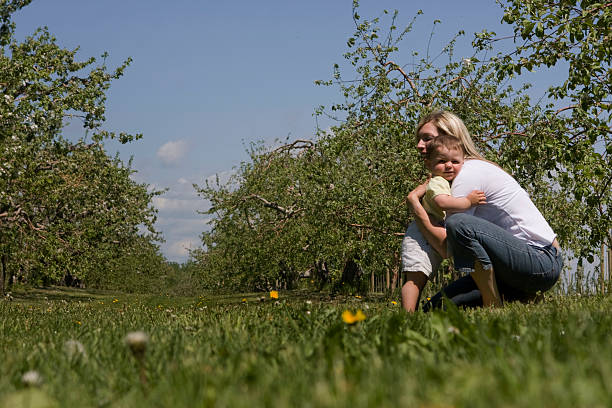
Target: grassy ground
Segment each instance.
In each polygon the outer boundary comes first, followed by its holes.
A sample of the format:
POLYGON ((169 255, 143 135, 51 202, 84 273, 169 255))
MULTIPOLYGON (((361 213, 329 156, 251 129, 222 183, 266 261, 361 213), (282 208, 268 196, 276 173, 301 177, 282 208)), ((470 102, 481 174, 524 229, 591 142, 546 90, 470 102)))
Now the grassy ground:
POLYGON ((438 313, 406 315, 397 304, 379 299, 350 297, 330 299, 299 293, 280 293, 278 301, 258 293, 223 297, 177 298, 133 296, 54 289, 16 293, 12 301, 0 301, 0 406, 115 407, 247 407, 259 406, 282 407, 398 407, 492 407, 612 407, 612 297, 554 297, 535 305, 512 304, 497 310, 462 311, 453 309, 438 313), (150 336, 142 367, 125 344, 126 333, 140 329, 150 336), (351 325, 343 322, 342 312, 362 310, 366 319, 351 325), (24 373, 34 370, 41 376, 40 385, 27 386, 23 380, 24 373))

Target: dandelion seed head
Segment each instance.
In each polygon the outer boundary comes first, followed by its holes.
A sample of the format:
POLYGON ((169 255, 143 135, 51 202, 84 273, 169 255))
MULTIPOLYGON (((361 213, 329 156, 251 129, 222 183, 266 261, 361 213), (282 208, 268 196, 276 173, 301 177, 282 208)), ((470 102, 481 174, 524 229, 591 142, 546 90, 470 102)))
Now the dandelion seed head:
POLYGON ((43 383, 43 379, 39 372, 35 370, 31 370, 24 373, 21 378, 22 382, 27 386, 39 386, 43 383))
POLYGON ((63 348, 66 354, 69 359, 73 359, 82 357, 86 357, 86 352, 83 344, 76 340, 71 339, 66 341, 63 348))
POLYGON ((125 338, 125 343, 131 350, 135 354, 141 354, 145 352, 149 339, 148 335, 142 331, 135 331, 127 334, 125 338))

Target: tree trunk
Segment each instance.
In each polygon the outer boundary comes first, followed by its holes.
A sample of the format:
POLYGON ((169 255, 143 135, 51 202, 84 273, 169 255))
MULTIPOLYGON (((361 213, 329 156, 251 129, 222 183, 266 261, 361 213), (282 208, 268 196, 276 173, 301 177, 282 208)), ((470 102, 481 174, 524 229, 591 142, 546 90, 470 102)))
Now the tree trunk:
POLYGON ((387 292, 390 291, 391 286, 390 277, 390 271, 388 267, 386 270, 386 288, 387 292))
POLYGON ((601 246, 600 261, 600 292, 603 294, 605 291, 605 246, 602 242, 601 246))
POLYGON ((0 257, 1 261, 1 265, 0 286, 0 291, 2 296, 6 295, 5 294, 5 288, 6 274, 7 276, 6 270, 7 256, 4 252, 0 257))
POLYGON ((399 254, 396 252, 394 255, 394 262, 392 267, 393 273, 391 283, 391 290, 393 291, 397 288, 398 284, 398 279, 400 274, 399 269, 400 271, 399 254))
MULTIPOLYGON (((608 282, 609 284, 610 278, 612 275, 612 247, 611 249, 608 245, 608 282)), ((609 288, 608 284, 607 286, 606 284, 606 288, 609 288)))

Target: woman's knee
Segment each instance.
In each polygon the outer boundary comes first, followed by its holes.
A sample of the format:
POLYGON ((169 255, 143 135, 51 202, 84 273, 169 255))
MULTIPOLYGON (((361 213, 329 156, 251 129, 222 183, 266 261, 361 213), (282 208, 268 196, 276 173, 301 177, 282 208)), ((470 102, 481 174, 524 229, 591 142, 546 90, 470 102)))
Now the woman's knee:
POLYGON ((448 235, 453 236, 460 235, 464 236, 469 233, 472 229, 471 227, 470 218, 474 218, 472 216, 462 213, 458 213, 452 215, 446 219, 445 223, 445 227, 448 235))

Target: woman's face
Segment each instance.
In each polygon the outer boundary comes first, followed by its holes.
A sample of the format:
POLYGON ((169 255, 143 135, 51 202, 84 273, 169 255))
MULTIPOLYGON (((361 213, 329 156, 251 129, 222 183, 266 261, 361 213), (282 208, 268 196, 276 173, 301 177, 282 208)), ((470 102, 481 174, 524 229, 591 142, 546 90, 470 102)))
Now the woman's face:
POLYGON ((422 157, 427 153, 427 147, 432 140, 439 135, 438 131, 435 125, 431 122, 428 122, 422 126, 418 132, 417 137, 418 137, 417 148, 422 157))

